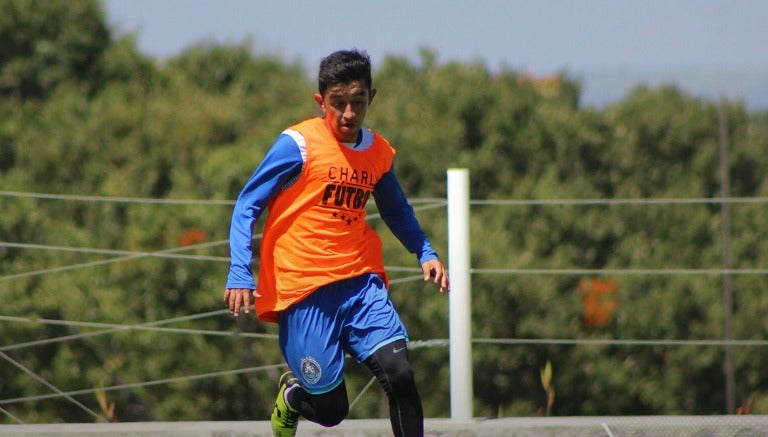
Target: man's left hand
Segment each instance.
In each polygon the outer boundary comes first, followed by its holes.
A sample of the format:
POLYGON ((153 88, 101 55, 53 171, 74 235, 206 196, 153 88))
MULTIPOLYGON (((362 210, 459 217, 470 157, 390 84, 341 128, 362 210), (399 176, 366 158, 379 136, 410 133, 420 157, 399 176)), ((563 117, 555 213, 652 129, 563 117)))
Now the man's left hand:
POLYGON ((424 274, 424 281, 429 281, 431 278, 435 284, 439 284, 439 292, 445 292, 450 291, 449 279, 447 270, 439 259, 433 259, 423 263, 421 266, 424 274))

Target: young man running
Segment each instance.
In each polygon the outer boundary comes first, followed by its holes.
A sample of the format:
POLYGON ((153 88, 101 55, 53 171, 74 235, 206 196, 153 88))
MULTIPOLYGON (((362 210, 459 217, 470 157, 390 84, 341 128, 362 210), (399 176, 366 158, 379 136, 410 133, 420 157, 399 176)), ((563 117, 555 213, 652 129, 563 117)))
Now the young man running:
POLYGON ((449 290, 449 275, 423 231, 394 173, 393 159, 396 152, 384 138, 362 125, 376 91, 372 86, 370 58, 364 51, 336 51, 321 61, 315 100, 324 115, 295 124, 280 134, 239 195, 232 216, 230 232, 231 264, 223 299, 235 317, 243 305, 248 313, 252 294, 255 298, 255 311, 259 320, 279 323, 279 345, 290 370, 282 375, 271 421, 275 436, 294 436, 299 416, 328 427, 337 425, 347 416, 349 407, 344 378, 345 352, 366 365, 380 382, 389 399, 390 417, 394 436, 423 436, 423 411, 406 350, 407 333, 388 295, 388 283, 383 261, 381 239, 366 222, 365 204, 372 195, 382 218, 408 251, 416 255, 426 280, 433 280, 442 292, 449 290), (253 223, 268 209, 260 252, 258 289, 250 268, 253 223))

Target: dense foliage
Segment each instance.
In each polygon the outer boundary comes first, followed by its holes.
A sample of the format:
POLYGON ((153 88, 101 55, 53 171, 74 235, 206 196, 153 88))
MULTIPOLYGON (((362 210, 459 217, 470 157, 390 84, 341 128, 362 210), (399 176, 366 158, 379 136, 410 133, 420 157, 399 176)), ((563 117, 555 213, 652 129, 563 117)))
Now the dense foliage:
MULTIPOLYGON (((162 63, 139 53, 131 36, 116 36, 106 24, 102 5, 96 1, 42 2, 7 0, 0 4, 0 359, 0 423, 97 420, 92 413, 119 421, 264 419, 270 412, 281 362, 273 325, 224 314, 221 298, 228 258, 227 235, 231 201, 277 134, 288 124, 314 114, 312 70, 266 54, 254 54, 248 45, 197 45, 162 63), (29 371, 64 392, 87 391, 73 396, 84 408, 62 397, 12 401, 53 393, 29 371), (151 327, 185 328, 193 332, 166 332, 151 327), (156 203, 145 200, 201 200, 184 203, 156 203), (228 371, 232 373, 189 379, 183 377, 228 371), (51 198, 33 193, 90 197, 51 198)), ((504 343, 494 339, 647 340, 718 340, 724 337, 723 275, 716 273, 661 274, 653 270, 720 269, 723 265, 723 205, 702 201, 686 203, 509 204, 473 206, 471 219, 472 265, 479 270, 575 269, 595 272, 473 274, 474 360, 475 416, 489 417, 543 414, 547 398, 539 371, 552 364, 553 415, 726 413, 723 347, 707 345, 504 343)), ((367 122, 398 147, 397 173, 412 200, 446 198, 445 170, 454 167, 469 168, 473 200, 594 199, 707 199, 721 196, 719 143, 727 139, 731 197, 768 198, 768 115, 747 112, 739 101, 712 102, 689 96, 673 86, 638 88, 620 102, 601 110, 579 106, 579 84, 565 73, 541 80, 508 70, 493 72, 481 64, 437 63, 435 54, 425 50, 418 62, 394 56, 378 61, 374 81, 379 92, 367 122)), ((414 340, 447 339, 447 298, 409 277, 417 263, 375 219, 382 233, 393 280, 392 295, 414 340)), ((730 203, 730 267, 737 269, 764 269, 768 254, 765 202, 730 203)), ((764 315, 768 307, 765 274, 733 274, 733 338, 765 341, 764 315)), ((411 350, 427 417, 449 415, 448 348, 437 346, 411 350)), ((767 413, 768 376, 761 366, 768 358, 765 347, 733 347, 736 403, 767 413)), ((419 218, 441 254, 447 252, 445 207, 419 210, 419 218)), ((387 404, 378 390, 367 391, 353 407, 351 417, 382 417, 387 404)), ((348 386, 354 398, 371 379, 366 370, 350 361, 348 386)))

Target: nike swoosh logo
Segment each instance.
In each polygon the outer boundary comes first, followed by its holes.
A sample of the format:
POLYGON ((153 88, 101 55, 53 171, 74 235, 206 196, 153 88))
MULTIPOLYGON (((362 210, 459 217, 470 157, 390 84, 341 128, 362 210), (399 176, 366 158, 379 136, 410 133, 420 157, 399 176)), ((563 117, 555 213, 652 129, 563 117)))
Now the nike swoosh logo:
POLYGON ((404 347, 400 348, 394 348, 393 347, 392 352, 396 354, 406 349, 407 349, 407 347, 404 347))

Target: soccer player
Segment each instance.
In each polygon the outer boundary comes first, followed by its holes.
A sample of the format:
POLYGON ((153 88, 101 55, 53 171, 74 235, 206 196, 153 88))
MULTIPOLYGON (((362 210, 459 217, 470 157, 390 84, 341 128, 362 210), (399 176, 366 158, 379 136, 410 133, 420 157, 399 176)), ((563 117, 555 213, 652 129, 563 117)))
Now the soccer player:
POLYGON ((238 317, 242 305, 248 314, 252 295, 258 320, 279 323, 279 345, 290 370, 282 375, 271 421, 275 436, 294 436, 300 416, 324 426, 336 426, 347 416, 349 408, 343 373, 346 353, 371 369, 388 396, 393 435, 409 437, 423 435, 423 411, 405 346, 409 336, 388 296, 388 283, 383 262, 381 239, 366 222, 365 202, 372 196, 385 223, 408 251, 416 255, 426 281, 432 280, 442 292, 449 290, 449 275, 419 224, 396 177, 393 165, 395 151, 385 139, 362 124, 377 91, 372 87, 370 58, 364 50, 336 51, 320 61, 318 92, 313 96, 324 115, 297 123, 281 133, 243 188, 234 207, 230 231, 231 263, 223 299, 233 315, 238 317), (260 251, 257 289, 251 269, 253 223, 268 210, 260 251))

